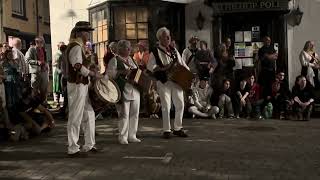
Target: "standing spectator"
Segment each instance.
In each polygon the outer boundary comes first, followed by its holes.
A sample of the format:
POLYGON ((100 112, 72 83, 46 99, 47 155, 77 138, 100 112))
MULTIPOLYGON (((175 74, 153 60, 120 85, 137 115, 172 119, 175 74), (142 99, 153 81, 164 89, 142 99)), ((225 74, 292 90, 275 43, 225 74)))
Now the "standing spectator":
POLYGON ((263 93, 263 97, 269 99, 272 89, 272 84, 275 79, 276 67, 276 62, 278 55, 275 50, 271 44, 271 38, 267 36, 264 39, 264 46, 259 49, 258 54, 259 58, 261 62, 260 65, 261 70, 259 76, 259 83, 262 87, 263 93))
POLYGON ((109 62, 117 53, 117 43, 115 42, 111 42, 107 47, 107 48, 106 52, 103 58, 104 63, 105 67, 105 72, 106 72, 108 68, 107 66, 109 62))
POLYGON ((198 50, 199 50, 197 46, 199 41, 199 38, 195 36, 192 36, 189 40, 189 47, 185 48, 182 54, 182 59, 187 65, 189 67, 191 72, 194 73, 198 74, 198 70, 196 64, 195 65, 196 58, 195 56, 198 50))
POLYGON ((302 68, 301 71, 301 75, 305 76, 308 82, 314 87, 318 88, 319 86, 319 78, 318 78, 320 65, 319 58, 318 54, 315 51, 315 43, 312 41, 307 41, 302 51, 301 52, 299 57, 302 68))
MULTIPOLYGON (((4 82, 5 88, 6 102, 7 108, 9 112, 9 117, 11 117, 16 113, 15 109, 17 104, 21 99, 22 97, 20 85, 20 77, 18 71, 18 64, 13 58, 12 50, 10 49, 5 51, 4 56, 3 63, 2 63, 4 74, 5 80, 4 82)), ((17 119, 10 118, 11 122, 12 121, 17 119)))
POLYGON ((27 79, 27 77, 29 73, 29 67, 25 60, 25 57, 21 51, 22 46, 21 39, 18 38, 14 38, 12 43, 13 49, 12 47, 13 56, 14 60, 18 63, 19 70, 18 70, 21 76, 21 80, 22 78, 25 82, 27 79))
POLYGON ((11 126, 8 112, 6 104, 6 98, 5 87, 4 82, 6 77, 5 74, 3 67, 4 55, 2 59, 0 59, 0 97, 1 101, 0 106, 1 111, 0 114, 2 114, 2 118, 7 128, 10 128, 11 126))
POLYGON ((29 65, 29 70, 31 74, 31 84, 32 88, 36 91, 40 91, 40 95, 43 103, 44 101, 45 103, 47 96, 48 83, 49 79, 48 74, 49 68, 47 60, 46 52, 44 46, 44 42, 43 38, 39 37, 38 36, 35 40, 35 47, 30 47, 27 52, 25 57, 27 62, 29 65))
POLYGON ((223 79, 229 79, 231 83, 232 81, 233 83, 234 77, 233 67, 235 66, 235 60, 233 55, 232 52, 228 52, 231 50, 228 50, 226 43, 221 43, 223 44, 219 45, 218 51, 217 53, 218 65, 216 69, 214 77, 215 81, 213 84, 214 86, 219 87, 223 86, 223 79))
POLYGON ((217 62, 213 55, 213 52, 208 49, 206 41, 200 41, 200 50, 196 52, 196 54, 195 56, 197 69, 199 70, 199 76, 202 77, 209 77, 209 70, 214 71, 214 70, 218 63, 217 62), (210 69, 213 68, 213 70, 210 69))
POLYGON ((292 95, 294 100, 294 104, 293 108, 294 112, 296 112, 298 120, 302 120, 306 121, 311 119, 310 118, 312 111, 314 99, 313 88, 307 84, 306 78, 303 76, 301 75, 296 78, 295 84, 292 90, 292 95))
POLYGON ((55 68, 53 80, 53 92, 55 96, 55 100, 58 105, 59 108, 60 106, 60 96, 62 93, 62 89, 61 85, 62 85, 61 81, 62 77, 61 66, 62 56, 62 52, 61 47, 67 48, 66 47, 64 43, 65 42, 59 42, 57 46, 58 47, 58 51, 55 55, 54 58, 53 65, 55 68))
POLYGON ((141 40, 138 44, 138 51, 135 53, 134 54, 133 58, 139 66, 141 69, 145 69, 149 59, 149 50, 147 45, 146 42, 142 41, 141 40))

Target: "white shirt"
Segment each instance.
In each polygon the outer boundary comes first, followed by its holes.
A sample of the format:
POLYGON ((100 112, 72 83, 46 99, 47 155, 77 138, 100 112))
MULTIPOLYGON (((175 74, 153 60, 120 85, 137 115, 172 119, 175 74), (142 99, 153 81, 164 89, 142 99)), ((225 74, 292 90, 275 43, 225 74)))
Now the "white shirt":
POLYGON ((25 57, 22 52, 18 49, 14 47, 12 48, 13 58, 13 59, 17 61, 19 67, 19 71, 22 75, 29 74, 29 67, 26 62, 25 57))
MULTIPOLYGON (((69 55, 69 60, 71 65, 73 66, 78 63, 81 64, 83 64, 83 60, 82 57, 83 59, 82 53, 84 53, 83 50, 83 42, 82 44, 77 42, 80 45, 78 46, 74 46, 70 51, 68 57, 69 55)), ((83 76, 87 77, 89 74, 90 70, 88 69, 84 66, 82 66, 80 70, 80 72, 83 76)))
POLYGON ((192 90, 192 98, 194 105, 198 107, 198 108, 205 107, 210 107, 210 99, 213 92, 212 88, 208 85, 204 88, 203 89, 198 85, 197 87, 193 87, 192 90))
MULTIPOLYGON (((192 53, 190 49, 188 48, 184 49, 184 50, 182 54, 182 59, 186 64, 189 60, 189 59, 192 55, 192 53)), ((189 66, 191 72, 194 73, 198 73, 198 72, 195 62, 195 56, 194 56, 187 65, 188 66, 189 66)))
MULTIPOLYGON (((124 99, 127 100, 135 100, 135 98, 140 98, 140 93, 138 89, 131 84, 130 83, 126 83, 124 87, 123 94, 122 94, 124 99)), ((111 78, 115 79, 117 75, 118 70, 117 68, 117 64, 118 62, 116 56, 110 60, 108 64, 107 73, 111 78)), ((130 66, 133 69, 137 68, 136 64, 133 61, 131 57, 128 57, 127 62, 130 66)), ((129 66, 128 66, 124 63, 123 62, 125 69, 129 69, 129 66)), ((122 58, 121 56, 120 58, 122 58)), ((125 59, 124 57, 123 59, 125 59)))
MULTIPOLYGON (((171 63, 173 60, 169 55, 165 53, 158 49, 157 49, 159 57, 162 62, 163 65, 165 66, 171 63)), ((147 69, 152 72, 153 72, 155 68, 159 67, 158 66, 156 62, 156 60, 153 54, 154 53, 150 53, 149 62, 148 60, 147 69)), ((189 70, 189 68, 184 61, 183 61, 181 56, 177 50, 176 48, 175 50, 178 57, 178 63, 184 66, 189 70)), ((166 48, 160 45, 158 46, 165 51, 166 51, 166 48)))
MULTIPOLYGON (((307 68, 307 73, 306 78, 310 83, 313 86, 315 86, 313 77, 314 79, 315 74, 312 68, 314 65, 314 63, 309 62, 312 60, 312 56, 305 51, 304 50, 300 53, 299 60, 300 58, 300 62, 302 66, 306 66, 307 68)), ((315 53, 315 57, 318 58, 320 57, 315 53)))

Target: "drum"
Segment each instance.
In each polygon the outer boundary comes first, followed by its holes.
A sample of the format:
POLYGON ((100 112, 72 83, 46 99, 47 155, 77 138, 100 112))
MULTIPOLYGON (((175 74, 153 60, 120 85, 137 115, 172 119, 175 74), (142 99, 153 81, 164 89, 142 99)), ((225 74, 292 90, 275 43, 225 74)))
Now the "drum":
POLYGON ((193 76, 192 72, 187 69, 187 68, 182 65, 178 63, 175 63, 168 71, 168 79, 174 82, 180 86, 184 91, 188 91, 191 88, 193 76))
POLYGON ((114 104, 118 102, 121 98, 121 94, 118 85, 112 80, 99 79, 92 84, 89 89, 89 95, 91 102, 93 108, 95 112, 98 112, 103 110, 109 106, 114 104))

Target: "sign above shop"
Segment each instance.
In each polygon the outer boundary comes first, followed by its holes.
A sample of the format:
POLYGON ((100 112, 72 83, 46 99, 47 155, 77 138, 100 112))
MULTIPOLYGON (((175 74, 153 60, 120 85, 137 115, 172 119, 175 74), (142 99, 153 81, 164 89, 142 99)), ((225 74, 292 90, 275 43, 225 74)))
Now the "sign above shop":
POLYGON ((211 5, 214 11, 214 13, 218 14, 225 13, 245 12, 260 11, 284 11, 288 10, 288 0, 257 0, 237 1, 222 1, 212 0, 210 5, 211 5))

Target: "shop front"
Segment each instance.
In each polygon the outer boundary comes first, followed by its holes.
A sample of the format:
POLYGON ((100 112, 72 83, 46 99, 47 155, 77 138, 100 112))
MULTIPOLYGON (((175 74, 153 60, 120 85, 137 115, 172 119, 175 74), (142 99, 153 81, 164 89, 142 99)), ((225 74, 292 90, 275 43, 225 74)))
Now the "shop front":
POLYGON ((213 9, 213 25, 212 30, 213 46, 216 47, 227 37, 231 39, 233 43, 234 53, 236 60, 236 65, 235 69, 246 70, 252 71, 255 64, 257 51, 263 44, 263 37, 268 36, 271 38, 274 48, 279 54, 276 67, 287 72, 288 67, 287 34, 287 24, 285 16, 289 11, 288 8, 288 0, 246 0, 242 1, 230 0, 209 0, 204 2, 213 9))
POLYGON ((94 5, 89 8, 89 19, 95 29, 92 34, 92 41, 95 47, 95 51, 98 56, 99 62, 101 62, 104 54, 106 45, 111 42, 123 39, 129 40, 134 45, 141 41, 148 41, 150 47, 155 46, 156 41, 156 32, 158 28, 165 26, 171 30, 172 35, 178 46, 182 47, 185 41, 184 22, 184 5, 176 3, 160 1, 160 0, 155 1, 139 0, 132 1, 126 0, 120 1, 111 0, 107 1, 104 1, 94 5))

